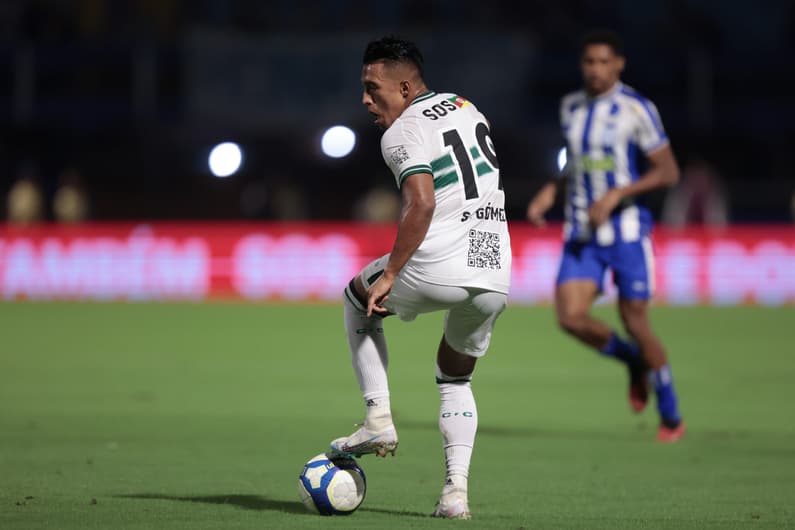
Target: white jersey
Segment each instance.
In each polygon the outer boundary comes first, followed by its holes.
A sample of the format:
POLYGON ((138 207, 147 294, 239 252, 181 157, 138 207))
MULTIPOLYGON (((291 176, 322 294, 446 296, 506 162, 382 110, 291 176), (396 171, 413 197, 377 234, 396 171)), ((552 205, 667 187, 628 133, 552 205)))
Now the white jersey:
POLYGON ((582 90, 569 94, 562 99, 560 113, 562 132, 567 144, 568 163, 566 172, 570 183, 565 209, 566 219, 564 234, 566 240, 590 241, 600 245, 609 245, 621 241, 627 242, 636 241, 650 232, 652 223, 651 213, 640 198, 627 199, 612 212, 610 219, 593 231, 588 222, 588 208, 611 188, 624 187, 640 178, 637 162, 640 153, 649 153, 667 144, 668 140, 654 104, 631 88, 619 82, 611 90, 597 97, 590 97, 582 90))
POLYGON ((408 176, 419 173, 433 174, 436 207, 426 236, 407 264, 406 269, 432 284, 481 288, 508 293, 511 269, 511 250, 505 210, 505 198, 501 183, 498 163, 490 136, 488 122, 472 103, 456 94, 428 92, 417 97, 384 134, 381 141, 382 155, 400 187, 408 176))

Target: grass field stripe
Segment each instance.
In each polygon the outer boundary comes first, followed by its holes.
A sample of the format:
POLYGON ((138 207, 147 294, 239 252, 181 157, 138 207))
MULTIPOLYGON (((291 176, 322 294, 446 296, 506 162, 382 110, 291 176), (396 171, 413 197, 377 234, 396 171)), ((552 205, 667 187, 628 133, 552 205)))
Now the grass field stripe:
MULTIPOLYGON (((343 328, 341 304, 313 297, 304 302, 290 299, 130 302, 25 301, 0 303, 3 343, 0 353, 0 525, 1 529, 116 530, 153 528, 157 530, 271 528, 286 530, 330 527, 438 530, 456 524, 427 517, 445 479, 445 462, 436 421, 433 354, 440 340, 443 312, 426 314, 409 323, 387 318, 393 400, 406 461, 359 460, 372 482, 363 506, 348 519, 321 519, 304 511, 297 489, 297 478, 307 460, 325 450, 330 440, 351 434, 363 408, 343 328)), ((654 325, 667 349, 688 432, 678 445, 660 446, 655 439, 658 418, 653 402, 642 416, 631 415, 625 395, 626 371, 622 365, 576 354, 571 338, 556 328, 553 309, 547 302, 530 308, 518 300, 499 316, 484 368, 476 381, 480 419, 469 483, 475 529, 555 528, 629 530, 644 528, 690 530, 730 528, 793 529, 795 470, 791 405, 795 400, 793 345, 793 305, 656 305, 651 308, 654 325), (528 358, 528 337, 532 337, 534 354, 528 358)), ((593 314, 620 324, 614 303, 593 306, 593 314)), ((545 293, 553 288, 555 271, 535 278, 545 293)))

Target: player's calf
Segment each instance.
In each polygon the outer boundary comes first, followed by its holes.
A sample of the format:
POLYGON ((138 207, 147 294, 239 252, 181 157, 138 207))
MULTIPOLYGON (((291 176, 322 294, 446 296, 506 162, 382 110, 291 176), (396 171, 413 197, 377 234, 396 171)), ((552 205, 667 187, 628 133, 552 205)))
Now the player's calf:
POLYGON ((651 383, 650 382, 650 373, 645 363, 641 362, 636 364, 628 364, 629 378, 629 390, 628 395, 631 408, 634 412, 639 413, 645 409, 648 403, 651 383))

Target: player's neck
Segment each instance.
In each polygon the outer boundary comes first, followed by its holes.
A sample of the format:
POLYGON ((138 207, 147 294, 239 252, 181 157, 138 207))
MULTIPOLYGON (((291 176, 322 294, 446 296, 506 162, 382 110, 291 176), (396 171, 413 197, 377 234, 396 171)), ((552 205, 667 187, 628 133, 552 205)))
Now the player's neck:
POLYGON ((620 79, 612 85, 607 89, 603 91, 598 93, 592 92, 586 89, 586 92, 589 98, 594 99, 599 99, 610 95, 619 90, 622 83, 620 79))
POLYGON ((431 92, 424 83, 415 87, 414 86, 408 101, 412 102, 419 97, 431 92))

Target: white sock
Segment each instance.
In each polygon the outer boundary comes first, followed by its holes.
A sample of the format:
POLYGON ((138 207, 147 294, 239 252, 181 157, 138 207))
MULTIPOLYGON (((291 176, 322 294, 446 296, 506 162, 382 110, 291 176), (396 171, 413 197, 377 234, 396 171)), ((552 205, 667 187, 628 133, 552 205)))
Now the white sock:
POLYGON ((382 325, 382 318, 373 316, 368 318, 365 313, 356 307, 346 296, 344 300, 344 319, 347 338, 350 351, 352 364, 366 407, 365 427, 376 432, 392 424, 387 375, 388 353, 382 325))
POLYGON ((460 491, 468 492, 468 477, 463 475, 455 474, 447 475, 445 483, 442 490, 442 495, 446 495, 455 492, 462 492, 460 491))
POLYGON ((439 420, 439 427, 442 434, 448 480, 457 475, 463 478, 465 489, 477 428, 477 414, 476 405, 469 381, 444 382, 451 379, 445 376, 437 369, 438 385, 441 401, 439 420))
POLYGON ((366 409, 365 426, 368 430, 377 433, 388 427, 393 426, 389 396, 367 399, 365 402, 366 409))

